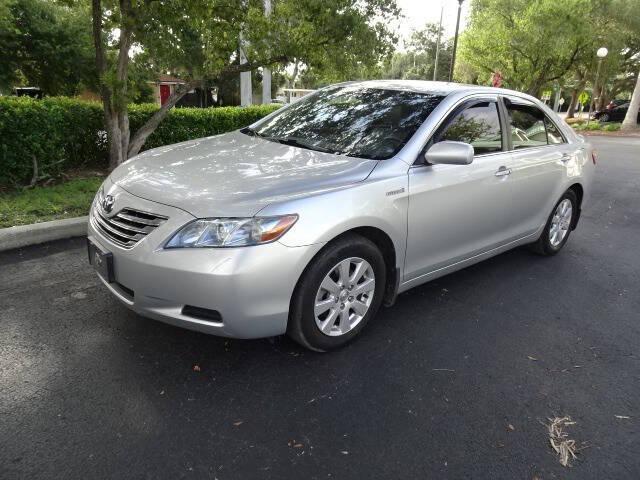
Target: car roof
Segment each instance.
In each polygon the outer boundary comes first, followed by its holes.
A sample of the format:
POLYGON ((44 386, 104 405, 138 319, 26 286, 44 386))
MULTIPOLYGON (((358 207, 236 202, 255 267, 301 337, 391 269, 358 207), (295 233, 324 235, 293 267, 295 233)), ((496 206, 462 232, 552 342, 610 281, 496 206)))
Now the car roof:
POLYGON ((446 82, 419 80, 368 80, 364 81, 354 81, 341 83, 340 85, 359 86, 366 88, 391 89, 433 94, 445 96, 455 93, 484 93, 506 95, 514 95, 535 101, 535 98, 527 94, 512 90, 485 86, 473 85, 450 82, 446 82))

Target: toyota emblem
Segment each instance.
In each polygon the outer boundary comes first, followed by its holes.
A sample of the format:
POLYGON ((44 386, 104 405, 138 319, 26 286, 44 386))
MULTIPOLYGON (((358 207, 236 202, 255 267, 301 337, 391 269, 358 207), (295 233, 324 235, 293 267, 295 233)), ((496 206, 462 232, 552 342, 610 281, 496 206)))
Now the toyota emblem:
POLYGON ((110 213, 113 208, 115 201, 114 197, 110 195, 108 195, 103 198, 101 205, 102 208, 105 213, 110 213))

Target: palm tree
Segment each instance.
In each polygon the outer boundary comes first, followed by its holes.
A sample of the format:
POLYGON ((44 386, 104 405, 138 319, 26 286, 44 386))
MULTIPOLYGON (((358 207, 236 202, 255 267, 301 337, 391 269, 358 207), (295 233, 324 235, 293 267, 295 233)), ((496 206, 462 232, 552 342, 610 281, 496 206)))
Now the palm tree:
POLYGON ((626 115, 621 127, 621 129, 626 130, 630 130, 636 128, 638 125, 638 115, 640 108, 640 72, 637 79, 636 83, 626 115))

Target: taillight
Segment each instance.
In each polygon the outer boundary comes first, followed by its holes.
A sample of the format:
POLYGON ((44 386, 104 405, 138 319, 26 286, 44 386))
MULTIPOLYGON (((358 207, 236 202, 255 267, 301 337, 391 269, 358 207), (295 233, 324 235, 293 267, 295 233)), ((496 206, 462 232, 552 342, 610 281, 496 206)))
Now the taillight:
POLYGON ((592 161, 594 165, 596 165, 597 157, 596 152, 594 149, 592 152, 592 161))

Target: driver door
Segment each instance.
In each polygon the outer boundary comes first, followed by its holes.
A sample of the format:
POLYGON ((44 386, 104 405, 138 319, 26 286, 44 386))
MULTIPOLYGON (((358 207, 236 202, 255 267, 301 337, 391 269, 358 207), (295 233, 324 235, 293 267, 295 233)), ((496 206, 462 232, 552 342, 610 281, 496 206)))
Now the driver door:
POLYGON ((509 178, 512 165, 511 155, 507 150, 504 121, 496 98, 486 99, 482 98, 465 102, 454 110, 438 129, 426 146, 425 151, 434 143, 445 140, 466 142, 474 146, 475 155, 472 163, 468 165, 415 165, 409 169, 409 199, 407 249, 404 280, 409 281, 437 271, 502 245, 508 240, 508 217, 505 213, 509 205, 511 192, 509 178))

